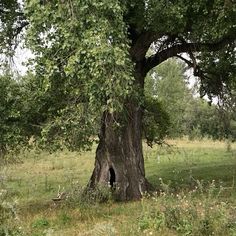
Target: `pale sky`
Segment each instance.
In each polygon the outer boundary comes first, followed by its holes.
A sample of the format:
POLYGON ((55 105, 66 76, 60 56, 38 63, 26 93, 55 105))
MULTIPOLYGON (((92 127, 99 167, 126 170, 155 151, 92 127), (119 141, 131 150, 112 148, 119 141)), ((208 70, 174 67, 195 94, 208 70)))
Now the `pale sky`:
POLYGON ((21 75, 25 75, 27 71, 27 67, 23 64, 26 63, 28 59, 32 58, 33 56, 32 52, 28 49, 19 47, 16 50, 16 52, 14 58, 13 58, 15 70, 21 75))

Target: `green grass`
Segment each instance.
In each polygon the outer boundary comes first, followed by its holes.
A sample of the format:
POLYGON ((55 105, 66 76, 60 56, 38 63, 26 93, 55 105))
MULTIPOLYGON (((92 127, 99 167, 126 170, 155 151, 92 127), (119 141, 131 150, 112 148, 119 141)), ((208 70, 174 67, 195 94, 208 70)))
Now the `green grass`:
POLYGON ((146 155, 146 161, 147 177, 154 185, 159 186, 160 184, 159 178, 163 178, 164 182, 171 181, 171 186, 177 188, 189 187, 194 184, 194 180, 204 180, 205 182, 213 180, 219 182, 223 182, 224 185, 229 187, 234 183, 234 179, 236 176, 236 153, 234 145, 231 151, 226 151, 226 144, 221 142, 214 142, 206 140, 199 142, 191 142, 183 140, 177 143, 169 141, 174 146, 163 148, 158 148, 151 150, 146 147, 144 152, 146 155), (157 160, 159 155, 159 161, 157 160))
POLYGON ((186 235, 236 235, 236 190, 235 182, 236 172, 236 145, 232 145, 228 151, 226 143, 207 140, 200 141, 176 140, 170 140, 171 147, 156 147, 152 149, 144 145, 144 153, 147 179, 158 189, 162 189, 160 194, 145 195, 141 201, 124 203, 118 203, 109 198, 107 203, 92 203, 87 200, 82 199, 78 193, 81 186, 85 186, 89 179, 94 165, 94 149, 90 152, 77 153, 73 152, 60 152, 51 154, 32 151, 20 156, 22 163, 7 165, 1 171, 0 189, 7 189, 7 195, 4 201, 13 204, 16 200, 16 207, 18 220, 14 220, 10 217, 4 221, 6 226, 10 227, 14 225, 21 227, 15 235, 53 235, 57 236, 64 235, 186 235), (56 196, 59 188, 72 193, 69 200, 55 205, 51 199, 56 196), (71 192, 77 188, 77 192, 71 192))

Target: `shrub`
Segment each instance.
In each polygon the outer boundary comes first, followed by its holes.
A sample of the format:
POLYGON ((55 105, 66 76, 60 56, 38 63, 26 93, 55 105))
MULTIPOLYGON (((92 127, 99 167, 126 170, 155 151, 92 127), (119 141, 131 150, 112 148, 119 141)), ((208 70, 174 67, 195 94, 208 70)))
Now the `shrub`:
POLYGON ((72 188, 72 189, 68 195, 67 202, 68 204, 72 204, 73 205, 77 204, 81 207, 88 207, 97 203, 102 203, 110 201, 112 201, 113 197, 113 194, 111 190, 112 189, 107 186, 102 185, 96 186, 96 188, 95 189, 91 189, 87 187, 81 187, 77 182, 74 187, 73 185, 72 188))

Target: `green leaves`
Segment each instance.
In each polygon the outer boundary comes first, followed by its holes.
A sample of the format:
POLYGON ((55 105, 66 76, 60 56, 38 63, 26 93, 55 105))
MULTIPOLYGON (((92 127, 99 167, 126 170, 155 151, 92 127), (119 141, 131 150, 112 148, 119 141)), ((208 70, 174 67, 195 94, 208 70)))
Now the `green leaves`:
POLYGON ((146 138, 148 146, 152 146, 154 143, 161 144, 168 133, 168 129, 170 125, 170 121, 168 113, 165 110, 161 103, 156 99, 149 96, 146 96, 144 104, 145 109, 144 110, 143 129, 145 139, 146 138))
POLYGON ((21 113, 22 105, 20 87, 16 81, 12 79, 10 75, 1 75, 0 78, 0 156, 6 153, 9 149, 17 147, 20 143, 24 141, 24 137, 22 136, 23 132, 21 118, 21 113))
POLYGON ((4 0, 0 2, 0 54, 3 54, 8 57, 12 57, 14 53, 14 49, 19 42, 19 35, 21 31, 21 30, 26 24, 26 23, 22 14, 21 9, 19 3, 15 0, 4 0))
MULTIPOLYGON (((54 77, 62 76, 75 80, 72 85, 79 84, 83 84, 83 92, 89 96, 89 101, 94 108, 98 110, 102 107, 110 109, 118 109, 120 100, 125 98, 129 89, 132 71, 132 66, 128 54, 128 49, 125 25, 123 21, 123 12, 119 1, 107 1, 73 1, 54 4, 52 2, 45 4, 42 9, 40 4, 34 1, 28 1, 26 7, 31 26, 28 32, 28 43, 37 56, 36 61, 40 67, 37 71, 37 73, 49 78, 49 82, 54 77), (106 103, 109 98, 110 103, 106 103), (110 101, 118 101, 114 103, 110 101)), ((74 88, 70 88, 72 93, 74 88)))
MULTIPOLYGON (((66 148, 70 150, 77 150, 86 149, 90 148, 94 140, 95 135, 99 132, 98 126, 98 121, 91 115, 93 114, 88 107, 84 104, 79 104, 77 105, 73 104, 72 106, 68 106, 64 109, 61 110, 57 116, 47 122, 42 128, 41 137, 42 137, 39 144, 42 148, 50 150, 55 150, 59 149, 66 148)), ((100 114, 97 114, 98 118, 100 114)))
MULTIPOLYGON (((123 111, 125 101, 131 98, 143 105, 143 78, 133 78, 144 76, 148 69, 148 63, 154 66, 183 50, 192 55, 196 50, 192 47, 187 47, 190 43, 194 43, 199 51, 203 43, 217 42, 223 37, 233 39, 235 34, 235 8, 232 2, 228 3, 224 0, 210 1, 205 0, 195 1, 179 0, 175 1, 163 0, 158 1, 154 0, 145 1, 141 0, 78 0, 62 1, 54 0, 48 1, 24 0, 24 10, 15 0, 0 2, 0 11, 4 10, 4 14, 1 18, 4 45, 11 48, 15 33, 21 29, 22 23, 27 23, 28 27, 25 37, 27 45, 35 56, 32 62, 34 75, 32 81, 26 83, 26 88, 32 82, 33 87, 23 103, 28 113, 27 120, 34 124, 33 117, 37 120, 36 124, 38 128, 33 129, 37 134, 41 133, 45 141, 62 145, 80 147, 79 141, 88 140, 84 142, 89 144, 89 136, 94 134, 96 129, 91 128, 97 121, 98 116, 104 111, 112 113, 118 113, 123 111), (146 61, 145 54, 151 44, 155 49, 156 56, 146 61), (89 120, 84 119, 84 112, 89 120), (29 101, 32 95, 33 103, 29 101)), ((214 96, 221 86, 228 89, 233 87, 235 57, 232 53, 234 49, 234 42, 231 46, 227 45, 227 51, 204 53, 199 52, 197 60, 203 69, 211 72, 211 76, 202 80, 202 91, 214 96), (214 79, 220 74, 221 79, 214 79)), ((145 119, 146 123, 155 123, 155 127, 147 132, 158 130, 149 136, 148 140, 161 139, 165 131, 161 129, 162 120, 154 114, 157 110, 151 107, 156 106, 165 117, 162 106, 155 101, 148 101, 146 111, 148 115, 145 119), (158 138, 157 132, 161 132, 158 138)), ((171 104, 166 106, 174 109, 171 104)), ((4 51, 3 46, 0 50, 4 51)))
MULTIPOLYGON (((215 41, 227 35, 235 34, 235 2, 221 0, 217 1, 210 1, 206 0, 196 1, 189 1, 183 0, 173 1, 159 0, 161 1, 150 0, 145 3, 145 6, 142 12, 143 16, 141 20, 144 24, 144 28, 147 30, 156 32, 160 37, 165 35, 180 36, 184 39, 188 40, 209 41, 207 42, 215 41)), ((137 13, 133 17, 137 25, 137 13)))
POLYGON ((42 144, 50 143, 51 148, 58 148, 63 146, 71 149, 82 148, 91 144, 90 136, 98 132, 97 125, 99 115, 106 110, 113 112, 123 109, 123 102, 127 97, 130 92, 133 78, 132 73, 133 67, 129 55, 129 48, 128 44, 126 26, 123 20, 123 8, 119 1, 109 1, 105 0, 101 1, 51 1, 41 4, 37 1, 27 0, 25 10, 31 26, 27 32, 27 44, 31 49, 35 56, 35 66, 36 78, 41 80, 41 90, 45 99, 44 111, 48 116, 42 128, 42 144))
POLYGON ((236 59, 235 48, 234 44, 231 44, 224 48, 225 49, 214 53, 204 53, 198 58, 202 61, 198 64, 202 70, 202 74, 200 91, 202 96, 207 95, 211 98, 214 96, 219 96, 220 99, 223 99, 226 94, 230 94, 230 91, 235 91, 236 87, 235 85, 236 71, 236 59))

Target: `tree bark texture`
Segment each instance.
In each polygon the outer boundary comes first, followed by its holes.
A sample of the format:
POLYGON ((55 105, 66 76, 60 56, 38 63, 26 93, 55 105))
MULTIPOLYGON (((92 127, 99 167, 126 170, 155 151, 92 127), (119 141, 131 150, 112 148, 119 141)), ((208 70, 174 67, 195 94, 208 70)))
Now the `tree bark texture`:
POLYGON ((96 152, 95 167, 90 182, 90 187, 94 187, 99 184, 106 185, 110 185, 114 190, 115 196, 117 199, 122 201, 140 199, 143 192, 147 191, 147 181, 145 178, 144 161, 143 157, 141 127, 142 113, 141 109, 129 103, 129 110, 127 124, 122 128, 117 130, 114 123, 116 119, 110 114, 105 112, 103 115, 100 136, 100 140, 96 152))
MULTIPOLYGON (((134 99, 131 99, 125 103, 125 109, 124 113, 118 115, 110 114, 107 112, 103 113, 101 128, 99 138, 100 138, 98 146, 96 151, 95 166, 93 173, 90 180, 90 187, 94 188, 97 185, 102 184, 109 185, 113 188, 116 199, 121 201, 132 200, 136 200, 142 198, 142 193, 148 190, 149 184, 145 177, 144 160, 142 146, 142 124, 143 110, 140 104, 134 99), (121 119, 121 127, 118 128, 115 123, 121 119)), ((142 73, 142 64, 137 63, 135 70, 135 82, 142 92, 144 84, 144 76, 142 73)))

